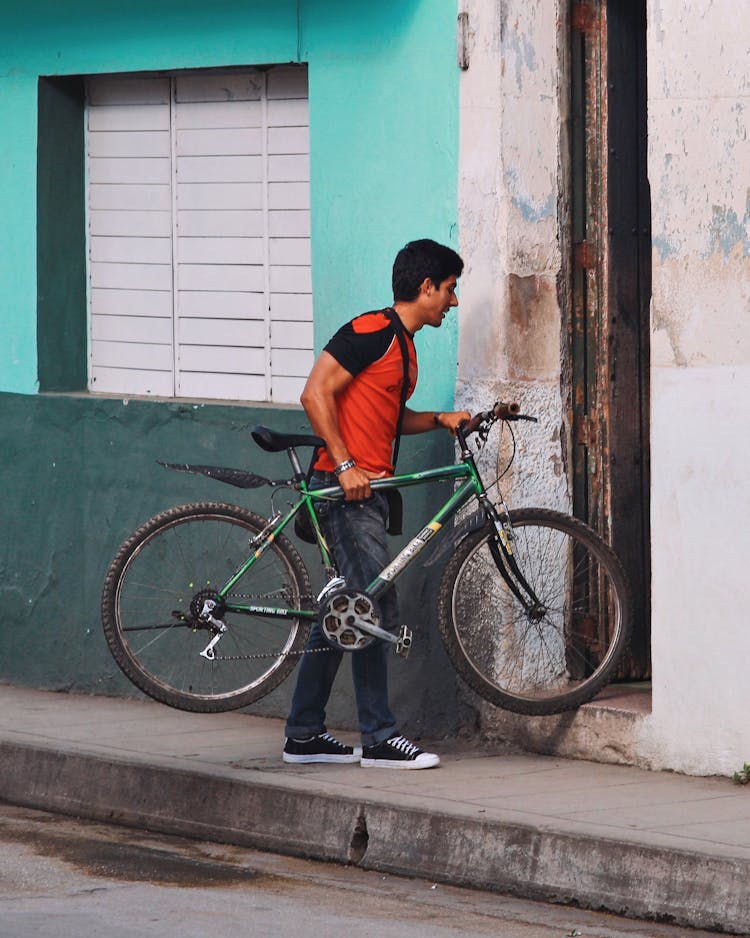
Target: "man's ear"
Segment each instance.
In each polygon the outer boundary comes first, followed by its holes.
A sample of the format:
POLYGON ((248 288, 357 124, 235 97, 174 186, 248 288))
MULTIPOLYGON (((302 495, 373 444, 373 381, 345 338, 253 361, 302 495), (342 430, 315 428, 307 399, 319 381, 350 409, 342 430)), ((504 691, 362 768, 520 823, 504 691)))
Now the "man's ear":
POLYGON ((419 294, 429 295, 434 288, 434 285, 430 277, 426 277, 420 285, 419 290, 419 294))

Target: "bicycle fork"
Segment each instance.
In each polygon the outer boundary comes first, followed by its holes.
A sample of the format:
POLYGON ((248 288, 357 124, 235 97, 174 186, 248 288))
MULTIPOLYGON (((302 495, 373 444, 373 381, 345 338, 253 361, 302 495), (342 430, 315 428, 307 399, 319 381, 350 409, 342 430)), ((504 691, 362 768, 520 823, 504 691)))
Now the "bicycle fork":
POLYGON ((503 519, 485 493, 478 498, 487 516, 494 526, 497 537, 488 541, 489 549, 498 570, 511 591, 521 604, 530 620, 539 621, 547 611, 545 606, 536 595, 532 586, 528 583, 516 561, 513 549, 514 534, 507 513, 503 519))

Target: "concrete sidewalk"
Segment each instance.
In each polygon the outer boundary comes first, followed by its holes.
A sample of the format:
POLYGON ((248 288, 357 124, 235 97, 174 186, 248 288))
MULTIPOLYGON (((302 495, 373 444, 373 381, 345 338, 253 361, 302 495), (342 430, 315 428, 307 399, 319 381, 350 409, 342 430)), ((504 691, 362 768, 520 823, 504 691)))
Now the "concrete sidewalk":
POLYGON ((439 769, 412 772, 344 766, 287 766, 282 763, 283 722, 239 713, 193 716, 150 702, 61 694, 0 684, 0 798, 11 803, 191 837, 250 846, 271 851, 359 865, 366 868, 599 908, 629 915, 750 935, 750 789, 721 778, 695 778, 551 757, 493 752, 454 743, 434 745, 444 760, 439 769))

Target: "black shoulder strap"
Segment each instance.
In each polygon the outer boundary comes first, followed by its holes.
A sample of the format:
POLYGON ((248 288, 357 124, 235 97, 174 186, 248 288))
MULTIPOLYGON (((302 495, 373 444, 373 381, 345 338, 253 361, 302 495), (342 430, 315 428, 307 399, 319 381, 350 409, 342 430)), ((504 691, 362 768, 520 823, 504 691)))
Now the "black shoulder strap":
POLYGON ((404 414, 409 384, 409 357, 406 339, 404 334, 405 330, 402 322, 393 308, 384 310, 392 322, 401 353, 403 373, 397 426, 392 458, 394 469, 397 463, 400 445, 404 414))

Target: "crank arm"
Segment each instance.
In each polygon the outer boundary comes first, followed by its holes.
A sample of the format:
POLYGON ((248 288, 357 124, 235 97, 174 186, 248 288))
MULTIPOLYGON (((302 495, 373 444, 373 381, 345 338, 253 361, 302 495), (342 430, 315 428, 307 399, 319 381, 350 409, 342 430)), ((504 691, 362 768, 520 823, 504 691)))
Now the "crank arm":
POLYGON ((372 624, 368 624, 362 621, 357 621, 357 627, 366 632, 378 638, 397 645, 399 641, 399 637, 377 626, 372 624))

